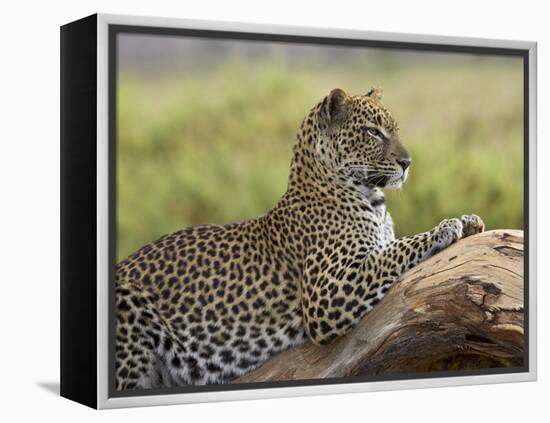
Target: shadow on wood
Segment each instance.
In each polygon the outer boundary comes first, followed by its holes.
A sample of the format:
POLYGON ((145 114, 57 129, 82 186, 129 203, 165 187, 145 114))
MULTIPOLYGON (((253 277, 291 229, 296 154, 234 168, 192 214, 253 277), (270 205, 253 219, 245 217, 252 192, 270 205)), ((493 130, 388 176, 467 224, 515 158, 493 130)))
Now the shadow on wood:
POLYGON ((309 342, 279 354, 256 370, 235 380, 234 383, 342 377, 357 375, 371 375, 479 368, 512 367, 522 366, 524 353, 523 336, 523 232, 516 230, 499 230, 484 233, 463 239, 406 273, 379 304, 350 333, 327 346, 317 346, 309 342))

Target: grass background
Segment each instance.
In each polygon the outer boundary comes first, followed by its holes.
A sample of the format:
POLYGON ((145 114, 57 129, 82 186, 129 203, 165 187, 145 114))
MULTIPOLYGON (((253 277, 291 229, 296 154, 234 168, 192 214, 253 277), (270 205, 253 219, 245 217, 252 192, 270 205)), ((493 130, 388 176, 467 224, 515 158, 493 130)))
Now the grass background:
POLYGON ((301 120, 313 105, 336 86, 355 94, 365 93, 372 85, 384 87, 384 102, 400 122, 401 138, 413 157, 409 180, 400 191, 387 191, 389 209, 394 219, 397 237, 431 229, 442 219, 477 212, 490 228, 523 228, 523 84, 522 61, 517 58, 456 54, 399 52, 368 49, 328 48, 274 44, 251 45, 241 42, 136 36, 119 39, 119 70, 117 83, 117 259, 122 259, 144 244, 172 231, 199 223, 227 223, 261 215, 274 206, 286 188, 292 147, 301 120))

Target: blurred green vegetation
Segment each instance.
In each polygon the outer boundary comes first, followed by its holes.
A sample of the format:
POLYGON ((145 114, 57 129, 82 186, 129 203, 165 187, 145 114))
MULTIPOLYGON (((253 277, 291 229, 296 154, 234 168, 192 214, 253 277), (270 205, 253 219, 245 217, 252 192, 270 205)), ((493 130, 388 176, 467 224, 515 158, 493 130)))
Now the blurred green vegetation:
POLYGON ((339 87, 356 94, 364 93, 372 86, 384 87, 384 102, 400 122, 402 140, 412 154, 413 160, 409 180, 400 191, 387 191, 389 208, 394 220, 397 237, 430 229, 444 218, 469 213, 480 214, 489 228, 523 228, 523 116, 522 65, 520 59, 467 56, 451 60, 420 61, 400 60, 394 55, 388 58, 381 54, 371 57, 368 63, 339 64, 313 62, 296 65, 276 57, 250 61, 237 57, 221 60, 213 65, 176 74, 150 75, 121 71, 118 76, 117 109, 117 256, 120 260, 144 244, 170 232, 198 223, 227 223, 261 215, 273 207, 286 188, 292 147, 301 121, 310 108, 333 88, 339 87))

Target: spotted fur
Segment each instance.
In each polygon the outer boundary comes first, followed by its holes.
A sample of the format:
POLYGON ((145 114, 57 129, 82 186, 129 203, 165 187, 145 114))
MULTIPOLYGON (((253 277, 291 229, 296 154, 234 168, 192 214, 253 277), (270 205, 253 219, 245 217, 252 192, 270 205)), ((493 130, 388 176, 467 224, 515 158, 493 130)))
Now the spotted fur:
POLYGON ((381 89, 374 89, 362 96, 351 96, 336 88, 309 112, 302 123, 293 152, 288 188, 274 209, 260 217, 239 223, 190 227, 148 244, 116 266, 116 389, 165 387, 193 384, 223 383, 254 369, 278 352, 310 339, 321 346, 347 332, 380 301, 402 273, 460 238, 483 230, 483 222, 475 215, 443 221, 432 230, 409 237, 394 239, 393 224, 385 205, 382 188, 400 187, 407 177, 411 157, 400 141, 398 123, 381 102, 381 89))

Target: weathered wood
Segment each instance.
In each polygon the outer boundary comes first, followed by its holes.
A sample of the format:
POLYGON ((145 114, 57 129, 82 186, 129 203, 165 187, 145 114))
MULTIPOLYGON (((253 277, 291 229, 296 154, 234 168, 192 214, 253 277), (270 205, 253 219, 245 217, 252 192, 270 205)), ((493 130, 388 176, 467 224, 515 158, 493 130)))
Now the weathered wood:
POLYGON ((317 346, 310 342, 279 354, 253 372, 237 379, 235 383, 340 377, 356 375, 372 375, 472 368, 514 367, 523 365, 523 285, 523 232, 516 230, 500 230, 487 232, 463 239, 406 273, 379 304, 350 333, 327 346, 317 346))

